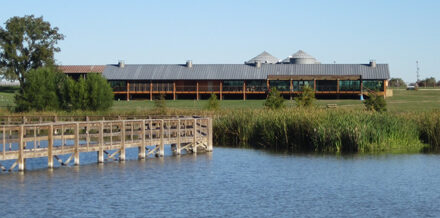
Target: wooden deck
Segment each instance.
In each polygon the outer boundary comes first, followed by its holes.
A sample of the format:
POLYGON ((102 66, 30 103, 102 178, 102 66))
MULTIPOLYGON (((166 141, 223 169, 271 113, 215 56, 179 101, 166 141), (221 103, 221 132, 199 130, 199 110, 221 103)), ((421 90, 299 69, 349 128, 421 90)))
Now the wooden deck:
MULTIPOLYGON (((48 157, 48 168, 53 168, 54 159, 66 166, 73 160, 75 165, 79 165, 79 157, 81 152, 98 152, 98 163, 103 163, 106 159, 124 161, 127 148, 138 147, 138 158, 143 159, 148 156, 164 156, 164 145, 171 145, 172 152, 179 156, 183 150, 187 152, 195 153, 202 151, 212 152, 212 118, 165 118, 163 119, 150 119, 83 121, 38 123, 34 124, 6 125, 0 126, 1 143, 0 150, 0 161, 7 160, 16 160, 10 167, 0 166, 3 171, 12 170, 18 166, 19 171, 25 170, 25 160, 31 158, 48 157), (59 155, 71 155, 65 160, 60 160, 59 155)), ((21 121, 30 122, 29 116, 21 121)))

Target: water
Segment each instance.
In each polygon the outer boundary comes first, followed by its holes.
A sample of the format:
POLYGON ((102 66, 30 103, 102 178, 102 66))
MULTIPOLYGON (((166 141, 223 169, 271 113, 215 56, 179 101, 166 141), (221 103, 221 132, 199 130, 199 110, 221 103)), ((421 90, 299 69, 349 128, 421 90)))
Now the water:
MULTIPOLYGON (((91 163, 77 167, 59 167, 51 171, 45 169, 46 163, 44 159, 29 161, 27 167, 33 169, 23 173, 0 173, 0 204, 2 217, 51 217, 55 216, 76 217, 212 217, 234 217, 238 216, 255 217, 295 217, 299 216, 340 217, 350 216, 363 217, 413 217, 440 216, 440 155, 379 155, 347 156, 321 155, 285 155, 247 149, 216 148, 212 154, 184 155, 180 157, 167 156, 163 158, 151 158, 144 161, 130 160, 123 163, 111 162, 100 165, 94 164, 96 154, 83 155, 81 163, 91 163)), ((136 158, 136 152, 132 151, 127 157, 136 158)))

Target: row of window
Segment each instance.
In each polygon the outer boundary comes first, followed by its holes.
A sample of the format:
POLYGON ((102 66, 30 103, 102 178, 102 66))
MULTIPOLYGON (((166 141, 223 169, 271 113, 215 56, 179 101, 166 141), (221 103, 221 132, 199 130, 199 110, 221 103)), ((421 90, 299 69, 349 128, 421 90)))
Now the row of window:
MULTIPOLYGON (((337 80, 316 80, 316 91, 337 91, 337 80)), ((360 80, 339 80, 339 91, 360 91, 360 80)), ((246 81, 246 91, 267 91, 267 84, 265 80, 253 80, 249 81, 246 81)), ((362 82, 364 90, 380 91, 384 91, 384 80, 365 80, 362 82)), ((223 91, 242 91, 244 81, 240 81, 223 81, 223 91)), ((280 91, 290 91, 290 80, 270 80, 269 83, 270 87, 274 87, 280 91)), ((173 82, 153 82, 153 91, 173 91, 173 82)), ((293 91, 301 91, 304 86, 308 86, 314 89, 314 80, 302 80, 300 81, 292 81, 293 91)), ((150 91, 149 82, 130 82, 130 91, 150 91)), ((109 81, 114 91, 125 91, 127 85, 126 81, 109 81)), ((204 91, 218 91, 220 86, 211 86, 213 85, 205 87, 203 86, 199 86, 199 90, 204 91)), ((192 85, 190 86, 179 86, 175 88, 179 91, 195 91, 196 87, 192 85)))

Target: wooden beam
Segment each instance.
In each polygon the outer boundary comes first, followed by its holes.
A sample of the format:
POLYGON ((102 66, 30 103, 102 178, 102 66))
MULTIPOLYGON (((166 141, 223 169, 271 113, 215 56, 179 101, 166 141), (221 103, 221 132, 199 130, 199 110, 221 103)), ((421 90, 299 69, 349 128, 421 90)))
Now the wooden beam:
POLYGON ((243 81, 243 100, 246 100, 246 81, 243 81))
POLYGON ((339 86, 340 79, 337 79, 337 93, 339 93, 340 89, 340 84, 339 86))
POLYGON ((104 130, 104 124, 105 123, 101 122, 99 124, 99 149, 97 153, 97 159, 98 163, 104 163, 104 148, 103 150, 104 140, 103 132, 104 130))
POLYGON ((126 140, 126 127, 125 123, 126 124, 124 120, 123 120, 121 124, 122 125, 121 128, 122 133, 121 138, 121 143, 119 159, 121 161, 125 161, 126 155, 125 149, 126 145, 125 146, 126 140))
POLYGON ((53 124, 50 124, 48 130, 48 162, 48 168, 53 168, 54 164, 53 166, 53 124))
POLYGON ((145 120, 142 120, 142 124, 140 125, 142 125, 141 130, 142 128, 141 144, 138 149, 138 159, 145 159, 145 154, 146 150, 145 147, 146 145, 145 140, 146 142, 145 136, 146 132, 145 127, 146 124, 145 120))
POLYGON ((24 130, 24 126, 22 125, 20 125, 19 132, 19 144, 18 142, 19 149, 19 153, 17 161, 18 163, 18 170, 20 171, 24 171, 25 167, 24 150, 24 145, 23 138, 25 133, 24 130))
POLYGON ((207 125, 208 131, 208 138, 207 151, 210 152, 213 150, 213 133, 212 122, 212 118, 208 118, 208 127, 207 125))
POLYGON ((129 101, 130 99, 129 100, 130 95, 129 97, 130 87, 130 83, 131 82, 127 81, 127 85, 126 96, 126 100, 129 101))
POLYGON ((223 100, 223 81, 220 81, 220 100, 223 100))
POLYGON ((314 81, 314 90, 316 93, 317 87, 316 84, 317 86, 316 80, 315 78, 314 81))
POLYGON ((173 100, 176 100, 176 84, 174 80, 173 83, 173 100))
POLYGON ((78 165, 80 164, 79 153, 79 123, 76 123, 75 126, 75 131, 74 148, 75 146, 74 151, 74 165, 78 165))
POLYGON ((198 102, 199 98, 199 83, 200 82, 196 81, 196 99, 198 102))
POLYGON ((181 121, 179 118, 178 122, 177 133, 177 139, 176 150, 176 154, 179 155, 181 154, 181 121))
POLYGON ((150 83, 150 101, 154 100, 153 99, 153 92, 152 94, 153 90, 153 85, 151 80, 150 83))

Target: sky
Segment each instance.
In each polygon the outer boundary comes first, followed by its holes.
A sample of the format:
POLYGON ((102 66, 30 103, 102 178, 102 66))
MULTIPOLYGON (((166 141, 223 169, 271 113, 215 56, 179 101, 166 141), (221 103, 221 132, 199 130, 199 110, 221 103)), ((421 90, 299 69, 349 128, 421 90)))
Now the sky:
POLYGON ((323 63, 368 63, 371 58, 380 63, 388 63, 392 77, 399 77, 408 82, 416 81, 416 60, 420 63, 420 79, 433 76, 440 80, 440 70, 438 66, 440 62, 440 1, 434 0, 372 0, 364 1, 342 0, 305 0, 301 1, 289 0, 224 0, 218 1, 196 0, 116 1, 108 0, 104 1, 60 0, 52 1, 38 0, 0 0, 0 24, 3 28, 5 23, 10 17, 29 15, 41 16, 52 25, 57 27, 66 38, 58 44, 62 51, 55 56, 58 63, 63 65, 114 64, 123 59, 127 64, 181 64, 188 60, 192 60, 194 64, 243 63, 265 50, 281 60, 301 49, 314 57, 323 63))

